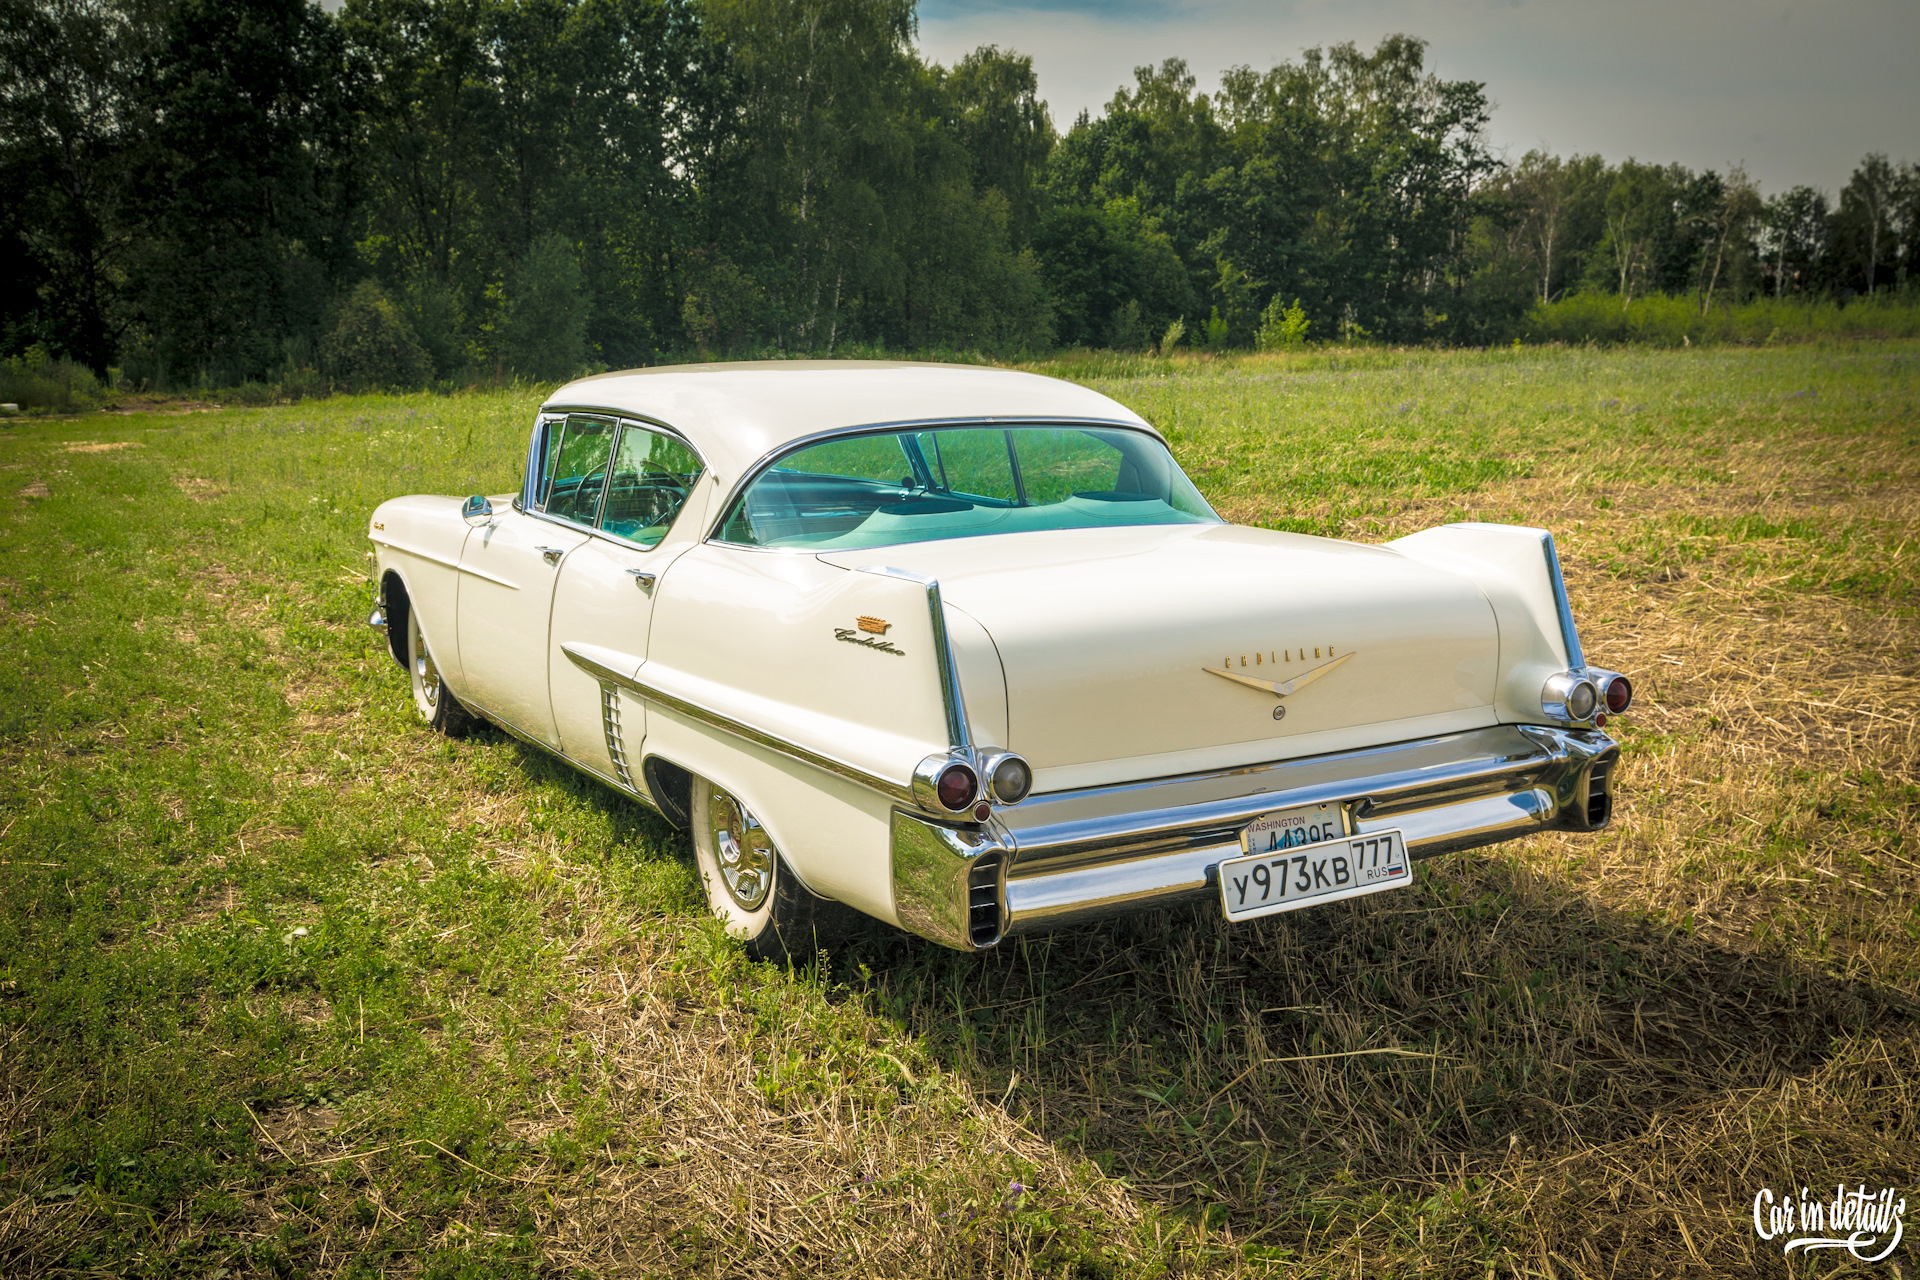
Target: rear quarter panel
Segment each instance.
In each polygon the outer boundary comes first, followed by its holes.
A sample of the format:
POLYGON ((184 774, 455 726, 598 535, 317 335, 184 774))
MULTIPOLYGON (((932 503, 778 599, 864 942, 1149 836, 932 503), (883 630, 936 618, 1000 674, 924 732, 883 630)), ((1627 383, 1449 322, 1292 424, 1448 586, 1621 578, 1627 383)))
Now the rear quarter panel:
MULTIPOLYGON (((689 701, 904 786, 921 760, 949 746, 926 590, 919 584, 823 564, 812 555, 748 550, 707 543, 688 551, 661 576, 643 678, 689 701)), ((763 822, 794 869, 812 889, 883 919, 894 920, 888 866, 889 797, 664 709, 650 710, 646 754, 670 760, 733 792, 763 822)))
POLYGON ((1503 723, 1539 723, 1545 720, 1540 693, 1547 678, 1571 665, 1560 624, 1556 591, 1545 554, 1547 531, 1532 527, 1487 524, 1454 524, 1426 530, 1385 544, 1392 551, 1470 579, 1479 586, 1493 608, 1499 629, 1500 659, 1495 709, 1503 723))

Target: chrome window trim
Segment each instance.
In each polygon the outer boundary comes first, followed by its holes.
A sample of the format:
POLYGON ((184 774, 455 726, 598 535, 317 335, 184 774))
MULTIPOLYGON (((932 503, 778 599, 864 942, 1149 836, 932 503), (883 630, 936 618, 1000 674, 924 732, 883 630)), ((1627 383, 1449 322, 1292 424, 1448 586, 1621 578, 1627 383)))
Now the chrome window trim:
POLYGON ((637 674, 629 675, 607 664, 595 655, 593 646, 562 643, 563 652, 577 667, 597 679, 630 691, 652 703, 771 750, 868 787, 902 803, 918 808, 918 804, 909 787, 846 761, 814 751, 777 734, 757 728, 710 707, 679 697, 646 682, 637 674))
MULTIPOLYGON (((1047 427, 1121 429, 1145 435, 1159 442, 1172 458, 1171 447, 1162 433, 1148 424, 1115 419, 1044 417, 964 417, 911 420, 837 427, 796 438, 769 451, 745 470, 719 507, 702 541, 731 548, 808 555, 820 554, 818 549, 799 547, 769 547, 731 542, 722 538, 719 531, 731 510, 750 484, 781 459, 802 449, 837 438, 944 428, 984 428, 1047 427)), ((1201 494, 1201 499, 1210 513, 1223 524, 1227 523, 1201 494)), ((1174 465, 1192 485, 1192 480, 1174 457, 1174 465)))

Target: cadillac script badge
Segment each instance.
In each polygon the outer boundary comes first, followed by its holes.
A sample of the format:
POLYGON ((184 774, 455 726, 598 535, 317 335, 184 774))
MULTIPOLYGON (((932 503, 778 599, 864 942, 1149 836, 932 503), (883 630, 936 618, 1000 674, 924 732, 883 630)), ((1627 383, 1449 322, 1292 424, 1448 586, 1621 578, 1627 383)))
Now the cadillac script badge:
MULTIPOLYGON (((1204 671, 1247 686, 1269 692, 1280 698, 1288 696, 1348 661, 1354 654, 1350 651, 1285 681, 1259 679, 1236 671, 1213 667, 1203 667, 1204 671)), ((1242 666, 1246 663, 1243 657, 1242 666)))
POLYGON ((883 637, 892 624, 881 618, 863 615, 856 617, 856 626, 852 628, 833 628, 836 640, 865 647, 897 656, 905 656, 904 652, 883 637))

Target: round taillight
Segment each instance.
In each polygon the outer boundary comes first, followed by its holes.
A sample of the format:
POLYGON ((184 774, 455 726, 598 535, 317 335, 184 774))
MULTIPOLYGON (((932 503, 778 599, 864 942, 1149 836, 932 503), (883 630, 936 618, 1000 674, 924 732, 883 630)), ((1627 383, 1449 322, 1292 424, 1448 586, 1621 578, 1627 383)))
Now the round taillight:
POLYGON ((961 763, 954 763, 945 768, 938 776, 936 790, 939 801, 948 811, 957 812, 965 810, 971 805, 978 791, 978 781, 971 767, 961 763))
POLYGON ((1017 804, 1026 797, 1032 787, 1032 771, 1024 760, 1016 756, 1009 755, 1002 758, 994 765, 990 777, 990 787, 995 799, 1004 804, 1017 804))
POLYGON ((1567 695, 1566 707, 1570 718, 1577 721, 1584 721, 1592 715, 1598 703, 1598 693, 1591 681, 1581 680, 1574 685, 1567 695))
POLYGON ((1625 712, 1632 704, 1632 687, 1630 682, 1625 676, 1615 675, 1606 683, 1605 694, 1605 701, 1608 711, 1616 715, 1625 712))

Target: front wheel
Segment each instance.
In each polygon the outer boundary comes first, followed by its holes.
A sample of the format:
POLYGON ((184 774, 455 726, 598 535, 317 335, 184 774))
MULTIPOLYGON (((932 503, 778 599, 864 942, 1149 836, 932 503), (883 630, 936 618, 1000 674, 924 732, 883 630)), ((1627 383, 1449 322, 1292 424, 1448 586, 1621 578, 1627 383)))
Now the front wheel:
POLYGON ((691 782, 692 835, 697 865, 712 913, 721 920, 730 935, 742 940, 750 957, 773 961, 804 961, 845 934, 856 915, 848 907, 816 896, 793 875, 765 829, 748 809, 727 791, 696 775, 691 782))
POLYGON ((431 729, 454 737, 462 734, 473 724, 473 717, 458 701, 444 683, 419 624, 417 610, 407 607, 407 667, 414 704, 419 715, 431 729))

